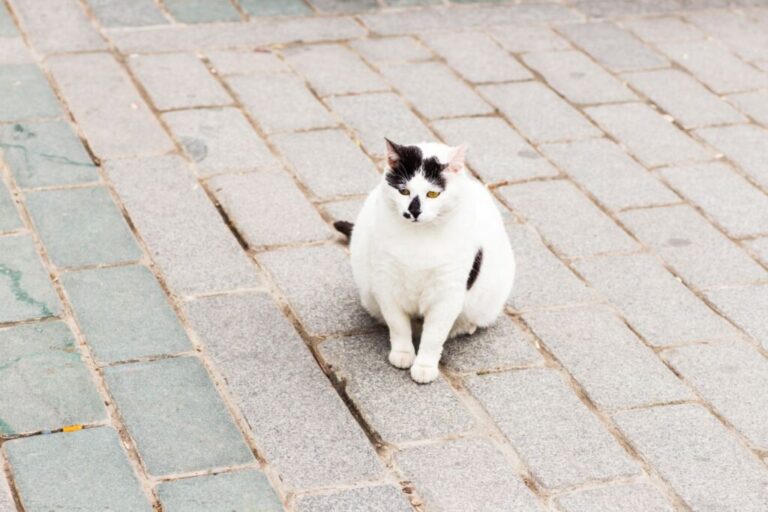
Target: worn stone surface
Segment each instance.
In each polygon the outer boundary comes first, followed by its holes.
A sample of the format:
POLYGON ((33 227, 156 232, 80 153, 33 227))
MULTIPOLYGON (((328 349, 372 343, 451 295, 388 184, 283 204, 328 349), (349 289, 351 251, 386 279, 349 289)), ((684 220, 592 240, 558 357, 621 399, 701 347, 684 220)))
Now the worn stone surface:
POLYGON ((0 107, 0 121, 6 122, 39 117, 53 117, 61 115, 61 110, 55 97, 45 77, 35 65, 31 63, 0 64, 0 96, 4 97, 0 107))
POLYGON ((764 286, 716 290, 708 292, 707 296, 717 309, 734 322, 756 340, 764 349, 768 350, 768 325, 764 316, 760 313, 768 304, 768 287, 764 286))
POLYGON ((659 492, 647 483, 639 483, 606 487, 574 492, 555 498, 554 502, 564 512, 589 512, 597 509, 604 512, 671 512, 675 509, 659 492))
POLYGON ((229 512, 233 510, 256 510, 260 512, 278 512, 284 509, 263 473, 255 470, 238 471, 165 482, 158 485, 158 496, 164 510, 170 512, 229 512))
POLYGON ((106 43, 90 23, 78 2, 74 0, 14 0, 13 4, 17 15, 33 47, 43 54, 63 52, 86 51, 102 50, 107 48, 106 43))
POLYGON ((8 322, 49 317, 59 314, 61 307, 60 303, 51 285, 48 274, 43 267, 30 236, 8 236, 0 238, 0 303, 4 304, 0 312, 0 322, 8 322))
POLYGON ((400 489, 391 485, 382 485, 338 491, 332 494, 312 495, 299 497, 296 502, 296 511, 301 512, 335 512, 341 510, 352 512, 411 512, 412 508, 400 489))

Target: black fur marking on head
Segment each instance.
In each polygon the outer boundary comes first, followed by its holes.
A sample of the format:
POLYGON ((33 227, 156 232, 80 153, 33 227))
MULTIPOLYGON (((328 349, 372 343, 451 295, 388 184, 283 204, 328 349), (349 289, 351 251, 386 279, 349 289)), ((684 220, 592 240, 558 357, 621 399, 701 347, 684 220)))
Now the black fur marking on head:
POLYGON ((398 157, 397 159, 386 174, 386 179, 389 185, 396 189, 400 189, 412 179, 421 166, 423 158, 421 150, 415 146, 401 146, 390 142, 398 157))
POLYGON ((420 201, 418 195, 412 199, 412 200, 408 207, 408 211, 410 212, 414 219, 417 219, 421 212, 420 205, 420 201))
POLYGON ((446 181, 442 172, 446 169, 448 165, 440 163, 435 157, 431 157, 423 161, 423 172, 426 179, 443 190, 445 189, 446 181))
POLYGON ((343 234, 349 239, 351 239, 354 224, 350 222, 346 221, 337 221, 332 224, 336 230, 343 234))
POLYGON ((467 290, 471 289, 477 278, 479 274, 481 268, 483 256, 483 252, 481 247, 477 252, 475 256, 473 264, 468 277, 467 284, 467 290))

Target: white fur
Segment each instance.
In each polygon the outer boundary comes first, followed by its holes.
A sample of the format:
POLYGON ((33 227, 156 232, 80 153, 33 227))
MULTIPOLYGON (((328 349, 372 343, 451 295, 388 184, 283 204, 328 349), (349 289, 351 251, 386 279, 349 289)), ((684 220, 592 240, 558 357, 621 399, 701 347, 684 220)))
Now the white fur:
POLYGON ((443 345, 448 337, 473 333, 477 327, 486 327, 493 323, 502 311, 513 285, 515 269, 514 255, 499 211, 489 191, 464 171, 463 148, 453 148, 440 144, 418 144, 425 158, 436 156, 440 162, 452 164, 443 173, 447 180, 446 189, 435 199, 426 198, 426 192, 437 188, 418 173, 408 184, 411 196, 403 196, 384 180, 369 194, 355 223, 351 243, 352 270, 364 308, 377 319, 385 321, 389 328, 391 345, 389 362, 399 368, 409 368, 415 382, 426 383, 436 379, 443 345), (483 250, 482 266, 477 279, 470 290, 466 289, 468 276, 479 247, 483 250), (415 193, 419 195, 422 211, 417 223, 402 216, 415 193), (411 318, 423 317, 424 322, 418 356, 412 342, 411 318))

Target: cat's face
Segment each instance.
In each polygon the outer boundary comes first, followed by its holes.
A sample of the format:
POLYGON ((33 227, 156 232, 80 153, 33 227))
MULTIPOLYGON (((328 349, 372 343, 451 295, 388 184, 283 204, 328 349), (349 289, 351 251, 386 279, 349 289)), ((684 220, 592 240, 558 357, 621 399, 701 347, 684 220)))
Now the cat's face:
POLYGON ((400 145, 385 139, 387 147, 388 167, 385 177, 387 185, 385 195, 396 214, 406 222, 420 224, 426 224, 439 219, 441 215, 450 210, 457 200, 460 185, 458 178, 464 171, 464 162, 465 146, 452 147, 437 143, 426 143, 414 145, 400 145))

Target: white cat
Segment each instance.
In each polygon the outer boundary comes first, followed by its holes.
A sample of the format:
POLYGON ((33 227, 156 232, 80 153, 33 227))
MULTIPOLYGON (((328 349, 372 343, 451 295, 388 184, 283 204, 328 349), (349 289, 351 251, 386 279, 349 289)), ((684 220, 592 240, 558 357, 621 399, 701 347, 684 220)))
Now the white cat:
POLYGON ((474 333, 477 327, 485 327, 493 323, 502 311, 512 288, 515 270, 514 255, 499 211, 489 191, 464 170, 465 146, 451 147, 437 143, 423 143, 411 146, 402 146, 386 140, 389 167, 381 182, 368 196, 354 225, 343 221, 334 224, 338 230, 350 237, 352 271, 364 308, 374 317, 385 322, 389 327, 391 346, 389 362, 399 368, 410 368, 411 377, 418 383, 431 383, 438 375, 438 366, 444 342, 450 337, 474 333), (418 355, 412 341, 411 319, 422 317, 424 321, 418 355))

